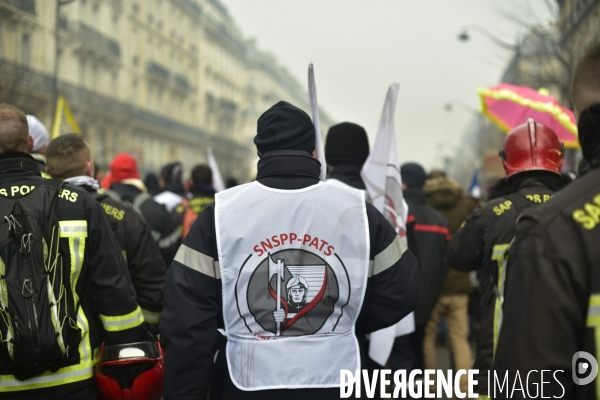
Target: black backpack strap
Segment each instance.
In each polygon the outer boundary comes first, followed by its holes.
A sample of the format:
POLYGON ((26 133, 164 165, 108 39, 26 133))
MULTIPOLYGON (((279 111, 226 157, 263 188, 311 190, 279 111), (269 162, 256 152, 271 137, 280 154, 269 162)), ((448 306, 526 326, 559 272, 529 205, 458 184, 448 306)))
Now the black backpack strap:
POLYGON ((93 192, 89 192, 96 201, 101 203, 104 200, 108 198, 112 198, 109 194, 105 193, 93 192))

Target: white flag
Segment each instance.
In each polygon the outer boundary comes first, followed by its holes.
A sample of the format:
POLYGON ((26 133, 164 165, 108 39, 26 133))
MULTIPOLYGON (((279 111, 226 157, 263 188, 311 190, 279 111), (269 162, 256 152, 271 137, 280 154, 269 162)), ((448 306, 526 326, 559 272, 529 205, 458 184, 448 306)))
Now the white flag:
POLYGON ((396 136, 394 120, 394 116, 399 88, 398 83, 394 83, 389 86, 380 121, 379 127, 373 148, 362 169, 361 175, 371 199, 372 203, 388 220, 395 228, 397 233, 406 240, 406 221, 408 214, 408 207, 403 197, 402 184, 397 153, 396 136))
MULTIPOLYGON (((393 83, 389 87, 386 97, 377 134, 373 148, 361 171, 361 175, 373 204, 387 219, 406 242, 406 221, 408 214, 408 207, 403 197, 402 184, 397 153, 396 135, 394 118, 399 88, 399 84, 393 83)), ((397 324, 371 334, 370 339, 369 357, 381 365, 385 365, 390 357, 395 337, 414 332, 414 314, 411 313, 397 324)))
POLYGON ((309 99, 315 132, 316 137, 315 142, 316 159, 321 163, 321 169, 320 180, 325 182, 326 176, 326 164, 324 150, 321 138, 320 127, 320 121, 318 109, 317 93, 316 88, 313 65, 312 61, 309 65, 308 76, 308 83, 309 99))
POLYGON ((207 150, 207 158, 208 164, 212 172, 213 183, 212 186, 216 192, 220 192, 226 189, 224 182, 221 175, 215 158, 211 146, 207 150))

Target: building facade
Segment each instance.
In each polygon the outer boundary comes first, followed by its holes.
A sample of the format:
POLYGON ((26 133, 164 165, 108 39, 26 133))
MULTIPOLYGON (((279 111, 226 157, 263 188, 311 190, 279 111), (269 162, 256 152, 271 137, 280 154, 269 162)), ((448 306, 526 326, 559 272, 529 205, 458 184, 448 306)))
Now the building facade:
POLYGON ((4 102, 9 102, 38 117, 50 130, 54 115, 56 98, 60 94, 65 96, 99 164, 106 168, 116 153, 127 152, 136 157, 142 171, 157 170, 168 161, 181 160, 188 172, 194 164, 206 161, 206 148, 212 146, 223 176, 245 181, 253 178, 256 159, 252 143, 258 115, 280 99, 307 103, 307 91, 270 57, 268 61, 274 64, 260 69, 261 78, 257 78, 256 44, 245 39, 224 6, 217 0, 73 0, 0 0, 0 95, 4 102), (257 90, 274 94, 267 101, 251 103, 257 90), (257 81, 264 82, 265 88, 256 86, 257 81), (255 128, 249 129, 253 117, 255 128))

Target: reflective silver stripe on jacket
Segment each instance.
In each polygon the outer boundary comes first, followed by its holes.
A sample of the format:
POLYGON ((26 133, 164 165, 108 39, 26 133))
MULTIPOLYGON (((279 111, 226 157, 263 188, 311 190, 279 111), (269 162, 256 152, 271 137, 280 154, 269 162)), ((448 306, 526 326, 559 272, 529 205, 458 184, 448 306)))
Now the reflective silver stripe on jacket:
POLYGON ((213 259, 213 258, 191 248, 185 245, 181 245, 174 259, 176 261, 187 267, 209 276, 213 278, 220 279, 220 274, 219 263, 213 259))

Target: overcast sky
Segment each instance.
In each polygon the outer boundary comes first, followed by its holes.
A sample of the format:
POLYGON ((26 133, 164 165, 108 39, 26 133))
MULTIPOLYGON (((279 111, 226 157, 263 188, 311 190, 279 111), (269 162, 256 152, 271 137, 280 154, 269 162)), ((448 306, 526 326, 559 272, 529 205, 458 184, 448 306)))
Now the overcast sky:
POLYGON ((451 112, 445 111, 445 104, 460 99, 474 109, 478 108, 477 87, 497 84, 512 53, 499 47, 479 32, 473 32, 469 42, 459 42, 457 38, 461 28, 472 23, 485 27, 506 42, 515 42, 523 27, 509 20, 506 15, 528 16, 530 20, 548 21, 551 13, 543 0, 298 0, 222 0, 246 37, 255 37, 260 48, 271 51, 305 86, 308 62, 314 61, 319 103, 338 123, 347 120, 364 126, 373 142, 388 85, 392 82, 401 83, 396 118, 400 162, 418 161, 428 168, 441 165, 441 155, 455 152, 471 117, 459 104, 451 112))

